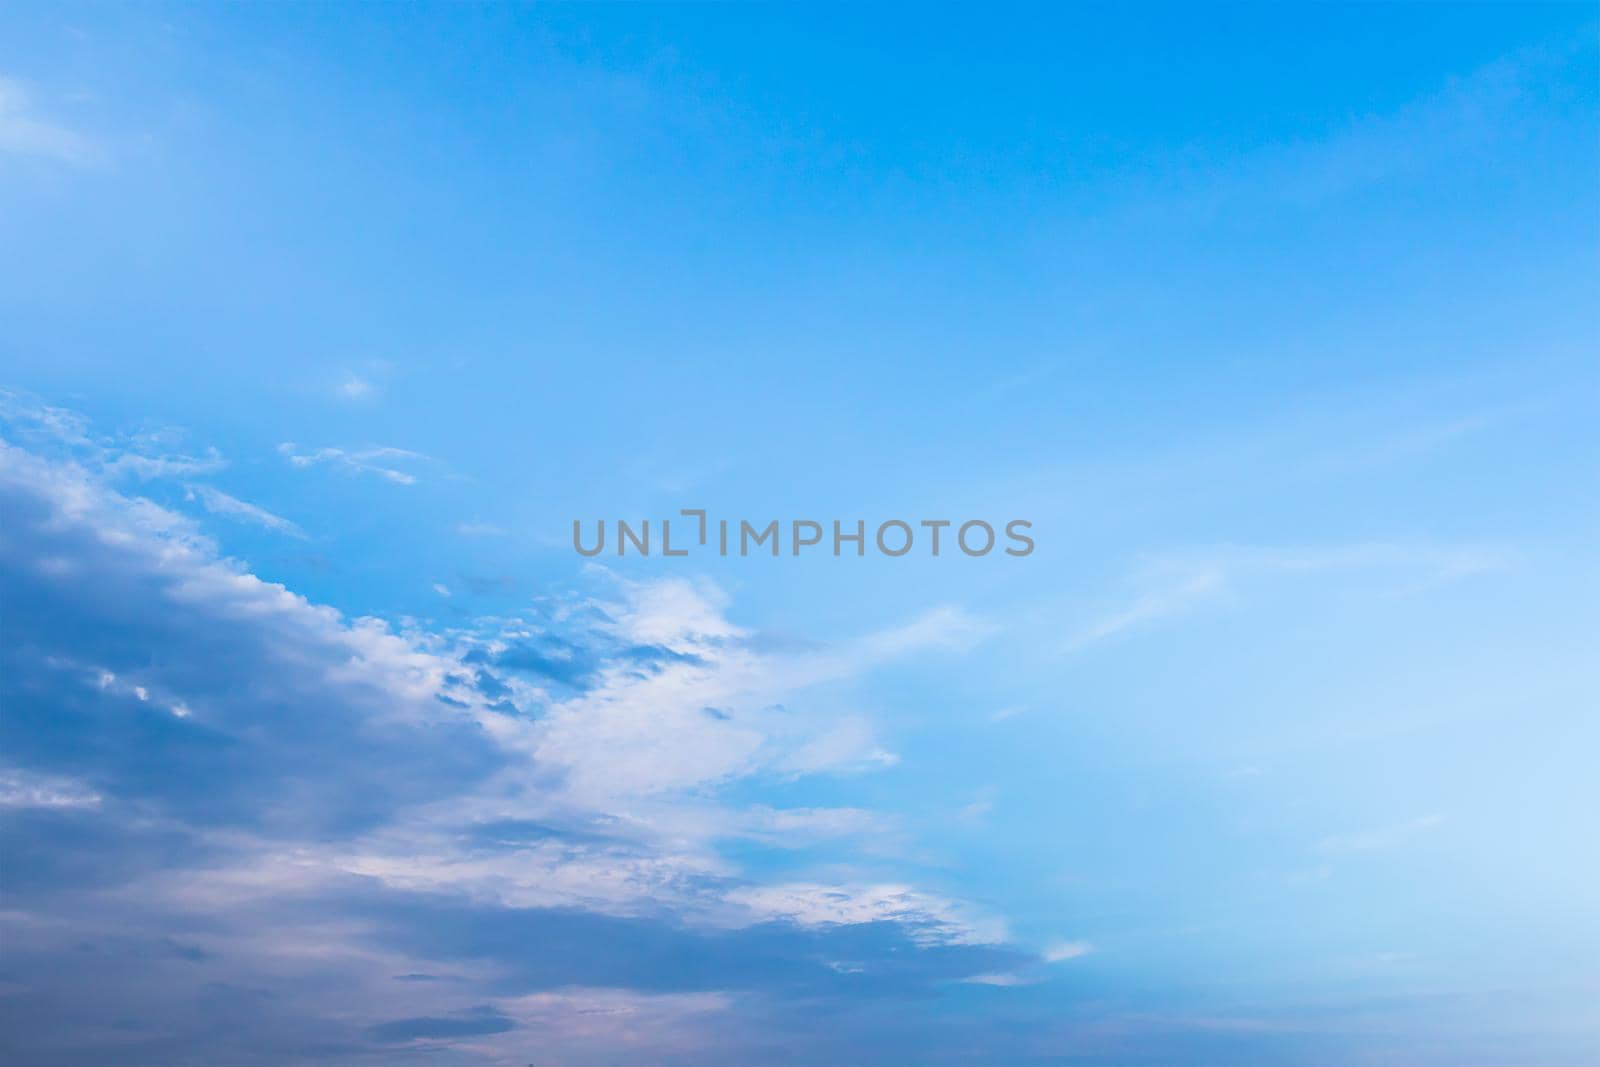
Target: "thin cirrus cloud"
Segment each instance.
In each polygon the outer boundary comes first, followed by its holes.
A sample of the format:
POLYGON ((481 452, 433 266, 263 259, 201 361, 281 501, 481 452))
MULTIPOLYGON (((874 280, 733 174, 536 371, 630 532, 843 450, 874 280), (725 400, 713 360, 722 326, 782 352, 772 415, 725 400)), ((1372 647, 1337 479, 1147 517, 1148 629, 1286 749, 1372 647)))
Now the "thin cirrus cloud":
MULTIPOLYGON (((888 753, 867 721, 817 703, 804 718, 787 709, 811 689, 919 650, 958 646, 973 624, 952 610, 855 642, 863 652, 776 651, 727 618, 727 597, 705 582, 621 582, 550 617, 486 620, 453 634, 402 630, 375 619, 348 619, 226 559, 193 520, 118 489, 105 469, 0 443, 0 508, 8 519, 0 566, 10 636, 1 655, 0 813, 8 846, 7 974, 19 979, 11 1041, 26 1062, 84 1062, 127 1040, 102 1020, 135 1018, 145 1063, 203 1046, 234 1063, 291 1062, 333 1046, 358 1056, 431 1047, 523 1049, 565 996, 622 1010, 683 1062, 743 1062, 775 1031, 806 1041, 804 1018, 785 1014, 791 995, 863 1005, 980 976, 1023 973, 1038 957, 1012 944, 1000 919, 936 891, 831 865, 829 878, 765 880, 724 854, 719 841, 784 838, 784 847, 827 847, 900 833, 882 816, 856 808, 777 808, 722 799, 722 788, 739 780, 862 772, 888 753), (561 679, 514 652, 541 640, 583 667, 561 679), (747 1006, 731 1032, 724 1007, 732 995, 747 1006)), ((565 1016, 549 1039, 589 1062, 630 1062, 629 1042, 565 1016)), ((208 512, 231 506, 195 491, 208 512)))
POLYGON ((293 442, 283 442, 278 447, 278 452, 294 467, 304 469, 324 465, 352 474, 369 474, 396 484, 409 486, 416 483, 417 475, 402 469, 402 465, 428 461, 428 457, 416 452, 393 447, 373 447, 351 450, 334 447, 326 447, 310 451, 300 451, 293 442))

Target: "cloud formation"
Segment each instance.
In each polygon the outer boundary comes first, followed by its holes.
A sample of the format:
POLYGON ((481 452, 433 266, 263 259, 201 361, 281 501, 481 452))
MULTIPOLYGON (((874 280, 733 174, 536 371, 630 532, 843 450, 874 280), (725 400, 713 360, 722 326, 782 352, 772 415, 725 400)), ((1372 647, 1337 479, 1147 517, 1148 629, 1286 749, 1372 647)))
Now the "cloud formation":
MULTIPOLYGON (((7 608, 0 662, 0 826, 8 855, 3 1007, 12 1059, 28 1063, 176 1063, 199 1049, 236 1063, 370 1062, 372 1056, 430 1056, 433 1062, 528 1063, 531 1048, 560 1047, 590 1063, 634 1062, 644 1046, 661 1062, 748 1062, 771 1033, 804 1027, 784 1006, 803 1000, 928 996, 952 983, 1030 966, 995 917, 929 890, 834 869, 834 878, 765 880, 721 847, 736 840, 786 848, 894 833, 885 817, 850 807, 778 809, 729 800, 723 790, 741 779, 858 772, 893 758, 864 718, 817 701, 803 717, 792 709, 798 695, 912 651, 967 642, 977 625, 951 608, 842 647, 778 651, 728 619, 726 596, 705 582, 614 582, 603 596, 573 597, 529 618, 480 620, 452 633, 414 630, 320 606, 226 558, 193 518, 117 487, 119 452, 65 412, 35 412, 55 453, 0 442, 0 586, 7 608), (769 1031, 726 1025, 732 997, 769 1031)), ((278 518, 210 488, 183 482, 205 511, 281 529, 278 518)))

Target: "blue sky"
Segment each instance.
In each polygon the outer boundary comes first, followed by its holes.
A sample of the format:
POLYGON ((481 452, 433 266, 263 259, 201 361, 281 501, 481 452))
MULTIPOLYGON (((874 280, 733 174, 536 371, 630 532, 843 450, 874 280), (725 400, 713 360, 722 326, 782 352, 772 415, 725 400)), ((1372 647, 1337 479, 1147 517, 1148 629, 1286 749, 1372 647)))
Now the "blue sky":
POLYGON ((0 835, 0 1045, 16 1064, 779 1064, 875 1067, 1171 1064, 1587 1067, 1600 1062, 1600 861, 1593 847, 1597 710, 1597 51, 1593 10, 1580 5, 948 10, 715 7, 18 6, 0 12, 0 835), (697 506, 734 519, 1032 521, 1030 557, 579 558, 569 543, 573 519, 660 519, 697 506))

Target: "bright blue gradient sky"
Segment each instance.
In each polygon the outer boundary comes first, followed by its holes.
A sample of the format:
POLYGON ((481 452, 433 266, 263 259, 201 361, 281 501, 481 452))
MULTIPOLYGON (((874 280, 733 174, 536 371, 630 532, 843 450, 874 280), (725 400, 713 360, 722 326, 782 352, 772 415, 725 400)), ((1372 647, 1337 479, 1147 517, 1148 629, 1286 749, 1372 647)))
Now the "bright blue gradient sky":
POLYGON ((0 1046, 18 1067, 67 1064, 935 1065, 1147 1064, 1593 1067, 1600 1062, 1600 737, 1597 23, 1591 6, 897 9, 12 5, 0 11, 0 1046), (666 517, 687 506, 748 519, 1031 519, 1038 547, 1031 557, 579 559, 569 545, 572 519, 666 517))

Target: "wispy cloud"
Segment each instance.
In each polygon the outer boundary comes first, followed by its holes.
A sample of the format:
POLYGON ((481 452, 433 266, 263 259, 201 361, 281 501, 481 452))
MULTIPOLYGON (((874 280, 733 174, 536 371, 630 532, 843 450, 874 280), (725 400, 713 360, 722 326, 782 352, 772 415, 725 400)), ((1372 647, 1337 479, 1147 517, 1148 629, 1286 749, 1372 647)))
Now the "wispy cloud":
POLYGON ((729 898, 766 918, 784 918, 808 926, 837 926, 889 921, 910 923, 916 939, 925 943, 998 943, 1007 937, 1003 923, 977 916, 955 903, 902 885, 850 886, 794 883, 735 890, 729 898))
POLYGON ((872 634, 857 644, 862 654, 867 660, 881 660, 924 650, 964 651, 995 632, 993 625, 954 605, 941 605, 925 612, 911 621, 872 634))
POLYGON ((1130 604, 1113 611, 1090 623, 1068 641, 1066 651, 1076 651, 1135 627, 1178 614, 1220 590, 1225 582, 1222 571, 1207 568, 1181 577, 1171 585, 1138 595, 1130 604))
POLYGON ((336 395, 348 400, 361 400, 369 398, 373 395, 375 388, 372 382, 355 374, 349 374, 343 378, 335 388, 336 395))
POLYGON ((374 447, 352 450, 328 447, 308 452, 300 452, 292 441, 278 445, 278 451, 296 468, 304 469, 320 465, 326 465, 354 474, 370 474, 397 484, 412 486, 417 480, 415 475, 400 468, 399 464, 429 461, 427 456, 412 451, 391 447, 374 447))
POLYGON ((88 420, 77 412, 46 404, 20 393, 0 388, 0 429, 15 440, 48 455, 68 457, 110 479, 162 480, 214 473, 227 467, 227 461, 215 447, 207 447, 200 456, 179 451, 185 434, 175 428, 147 429, 133 433, 103 434, 94 432, 88 420))
POLYGON ((1151 209, 1180 208, 1187 216, 1221 213, 1233 208, 1257 209, 1263 200, 1307 208, 1387 182, 1472 163, 1499 144, 1522 133, 1538 117, 1540 84, 1572 59, 1567 49, 1527 48, 1496 59, 1464 75, 1443 81, 1432 91, 1390 110, 1355 112, 1322 133, 1269 144, 1208 167, 1195 167, 1175 158, 1162 172, 1171 186, 1171 196, 1153 198, 1151 209))
POLYGON ((377 401, 383 396, 394 373, 394 366, 387 361, 379 359, 369 359, 356 366, 341 369, 327 381, 325 387, 329 395, 336 400, 351 404, 362 404, 377 401))
POLYGON ((17 769, 0 769, 0 807, 23 808, 93 808, 101 803, 101 796, 83 784, 71 779, 33 773, 17 769))
POLYGON ((1352 853, 1390 850, 1404 845, 1443 824, 1445 820, 1443 815, 1434 813, 1408 820, 1365 830, 1327 836, 1317 843, 1317 850, 1326 853, 1352 853))
POLYGON ((1091 954, 1094 950, 1094 946, 1087 941, 1066 941, 1057 943, 1047 948, 1042 954, 1043 960, 1048 963, 1058 963, 1080 958, 1091 954))
POLYGON ((44 115, 37 108, 33 93, 27 85, 16 79, 0 76, 0 154, 35 157, 80 165, 96 162, 102 154, 98 146, 86 135, 44 115))
POLYGON ((1033 984, 1037 980, 1015 973, 990 973, 971 976, 961 979, 961 983, 1002 988, 1018 987, 1033 984))
POLYGON ((1127 602, 1084 624, 1066 643, 1063 650, 1074 653, 1125 632, 1186 613, 1225 595, 1238 593, 1254 581, 1343 572, 1375 574, 1383 578, 1393 589, 1411 589, 1493 571, 1507 566, 1512 557, 1506 551, 1482 545, 1439 545, 1384 542, 1357 542, 1352 544, 1272 547, 1222 546, 1168 554, 1145 561, 1139 568, 1135 584, 1146 587, 1127 602))
POLYGON ((296 538, 304 539, 306 535, 296 524, 262 508, 239 499, 210 486, 194 484, 187 487, 188 499, 197 499, 208 512, 235 521, 251 524, 296 538))
POLYGON ((208 474, 224 469, 227 465, 225 459, 214 449, 208 449, 206 455, 198 457, 172 454, 154 455, 138 452, 126 451, 106 457, 104 468, 112 475, 128 475, 143 480, 150 480, 208 474))

